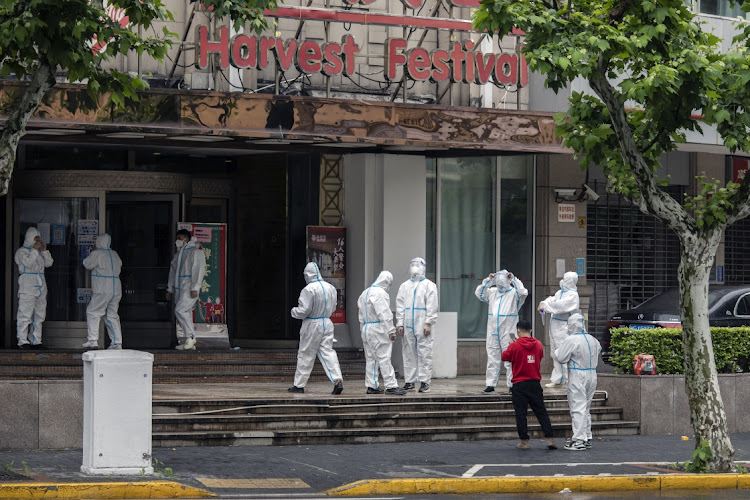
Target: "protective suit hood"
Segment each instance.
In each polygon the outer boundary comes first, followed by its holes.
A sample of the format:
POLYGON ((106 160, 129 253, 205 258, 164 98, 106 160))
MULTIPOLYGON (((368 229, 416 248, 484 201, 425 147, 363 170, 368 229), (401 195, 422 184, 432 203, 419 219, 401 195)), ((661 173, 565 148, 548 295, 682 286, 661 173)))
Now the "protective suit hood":
POLYGON ((577 291, 577 286, 578 276, 576 272, 565 272, 563 278, 560 282, 560 286, 562 290, 569 291, 577 291))
POLYGON ((305 267, 303 272, 305 279, 308 284, 322 279, 320 275, 319 268, 315 262, 309 262, 305 267))
POLYGON ((111 235, 105 233, 98 236, 95 243, 96 244, 96 248, 101 249, 107 249, 111 248, 111 235))
POLYGON ((23 246, 28 247, 32 247, 36 236, 39 236, 39 232, 36 227, 29 227, 26 232, 24 241, 23 246))
POLYGON ((410 261, 409 270, 410 275, 412 280, 422 280, 425 276, 426 268, 426 264, 425 260, 420 257, 416 257, 410 261))
POLYGON ((583 315, 579 313, 573 313, 567 321, 568 329, 568 333, 571 335, 575 334, 586 333, 585 322, 583 315))
POLYGON ((388 271, 382 271, 374 282, 372 286, 377 286, 383 288, 387 292, 389 289, 393 282, 393 278, 392 274, 388 271))
POLYGON ((499 289, 503 291, 507 290, 510 286, 511 281, 509 275, 508 271, 503 269, 504 270, 497 271, 494 278, 495 284, 499 289))

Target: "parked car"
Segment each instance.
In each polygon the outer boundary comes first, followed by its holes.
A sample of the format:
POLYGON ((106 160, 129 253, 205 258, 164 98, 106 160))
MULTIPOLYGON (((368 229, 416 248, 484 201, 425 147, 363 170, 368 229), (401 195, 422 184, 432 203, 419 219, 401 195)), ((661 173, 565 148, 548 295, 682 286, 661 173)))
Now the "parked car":
MULTIPOLYGON (((679 310, 679 291, 675 286, 645 301, 636 307, 618 313, 610 318, 600 339, 602 347, 602 355, 605 362, 609 362, 610 352, 611 329, 629 327, 634 329, 671 328, 681 327, 681 320, 679 310)), ((750 326, 750 285, 723 286, 717 285, 710 288, 708 295, 709 321, 710 326, 734 327, 739 326, 750 326)))

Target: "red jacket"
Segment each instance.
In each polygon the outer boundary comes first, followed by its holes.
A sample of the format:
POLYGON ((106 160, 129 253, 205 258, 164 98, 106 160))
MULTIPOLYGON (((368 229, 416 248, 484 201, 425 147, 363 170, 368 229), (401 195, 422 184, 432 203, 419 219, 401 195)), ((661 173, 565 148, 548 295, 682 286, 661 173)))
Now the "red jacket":
POLYGON ((540 365, 542 359, 544 355, 543 347, 540 341, 532 337, 519 337, 516 341, 512 342, 506 350, 502 352, 501 357, 503 361, 507 361, 512 363, 512 383, 516 383, 528 380, 541 380, 540 365))

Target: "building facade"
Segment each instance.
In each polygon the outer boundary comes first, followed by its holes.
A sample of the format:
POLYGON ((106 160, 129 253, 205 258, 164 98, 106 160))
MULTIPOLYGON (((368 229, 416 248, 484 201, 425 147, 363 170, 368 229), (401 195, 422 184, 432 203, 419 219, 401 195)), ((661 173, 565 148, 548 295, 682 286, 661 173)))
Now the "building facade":
MULTIPOLYGON (((637 304, 676 281, 675 238, 657 222, 609 194, 599 170, 582 171, 554 134, 553 113, 566 107, 566 93, 552 94, 543 87, 542 76, 529 73, 520 52, 522 34, 493 37, 471 31, 470 14, 476 0, 287 1, 268 17, 276 23, 262 34, 234 32, 228 23, 186 1, 167 1, 177 21, 167 27, 184 36, 163 62, 123 55, 111 62, 122 70, 150 76, 151 88, 137 104, 121 111, 89 98, 79 85, 58 84, 49 94, 21 143, 11 191, 3 200, 5 268, 2 291, 3 347, 15 346, 16 271, 12 259, 27 226, 48 223, 63 233, 50 247, 56 264, 47 271, 49 294, 44 343, 51 347, 77 347, 85 338, 85 301, 79 291, 90 287, 90 277, 82 267, 78 221, 97 221, 97 231, 112 233, 112 245, 123 258, 121 314, 126 348, 167 348, 175 325, 165 291, 177 222, 227 223, 226 319, 232 344, 243 348, 295 347, 299 325, 288 316, 304 283, 307 225, 346 227, 346 323, 337 327, 338 346, 361 346, 355 298, 384 268, 393 272, 397 284, 407 278, 408 261, 415 256, 426 257, 429 277, 438 283, 445 322, 458 339, 439 348, 453 352, 459 374, 484 373, 485 307, 472 293, 486 274, 505 267, 521 278, 531 293, 521 313, 543 330, 534 306, 557 288, 560 271, 578 270, 582 304, 595 334, 618 309, 637 304), (584 182, 598 194, 598 200, 582 191, 584 182)), ((695 190, 694 175, 701 172, 723 180, 747 168, 747 158, 729 155, 713 131, 706 130, 662 162, 676 197, 695 190)), ((750 282, 750 261, 741 250, 750 226, 742 224, 729 231, 717 257, 717 272, 725 283, 750 282)), ((704 18, 730 39, 731 21, 718 12, 704 18)), ((0 92, 6 102, 23 89, 19 82, 1 81, 0 92)))

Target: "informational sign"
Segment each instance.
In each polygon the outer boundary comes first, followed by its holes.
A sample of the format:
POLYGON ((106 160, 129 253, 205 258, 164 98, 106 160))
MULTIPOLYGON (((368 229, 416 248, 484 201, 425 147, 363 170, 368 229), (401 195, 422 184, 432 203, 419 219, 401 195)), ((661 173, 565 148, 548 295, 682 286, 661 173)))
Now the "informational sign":
POLYGON ((308 261, 316 263, 323 279, 333 285, 337 291, 337 306, 331 318, 333 323, 346 323, 345 268, 345 227, 307 226, 307 253, 308 261))
POLYGON ((565 259, 556 259, 556 277, 560 278, 564 277, 565 269, 565 259))
POLYGON ((581 228, 585 228, 586 226, 586 217, 578 217, 578 227, 581 228))
POLYGON ((92 297, 93 293, 93 288, 77 288, 77 303, 87 303, 91 302, 92 297))
POLYGON ((195 312, 195 323, 211 323, 226 324, 226 265, 227 261, 226 248, 227 225, 220 223, 188 223, 180 222, 177 230, 186 229, 196 238, 206 258, 206 270, 203 282, 201 286, 195 312))
POLYGON ((731 175, 733 182, 741 184, 744 179, 748 169, 750 166, 750 161, 746 158, 738 158, 734 157, 736 158, 732 158, 731 175))
POLYGON ((77 225, 77 235, 99 235, 98 226, 98 220, 78 220, 77 225))
POLYGON ((586 259, 584 258, 576 258, 576 272, 578 276, 585 276, 586 268, 586 259))
POLYGON ((53 224, 51 227, 51 234, 50 245, 65 245, 66 235, 66 225, 62 224, 53 224))
POLYGON ((39 236, 42 241, 48 243, 50 242, 50 223, 38 223, 36 227, 39 233, 39 236))
POLYGON ((569 204, 560 203, 558 206, 558 222, 576 223, 575 204, 569 204))
POLYGON ((725 282, 724 271, 724 265, 717 265, 716 268, 716 282, 719 283, 723 283, 725 282))

